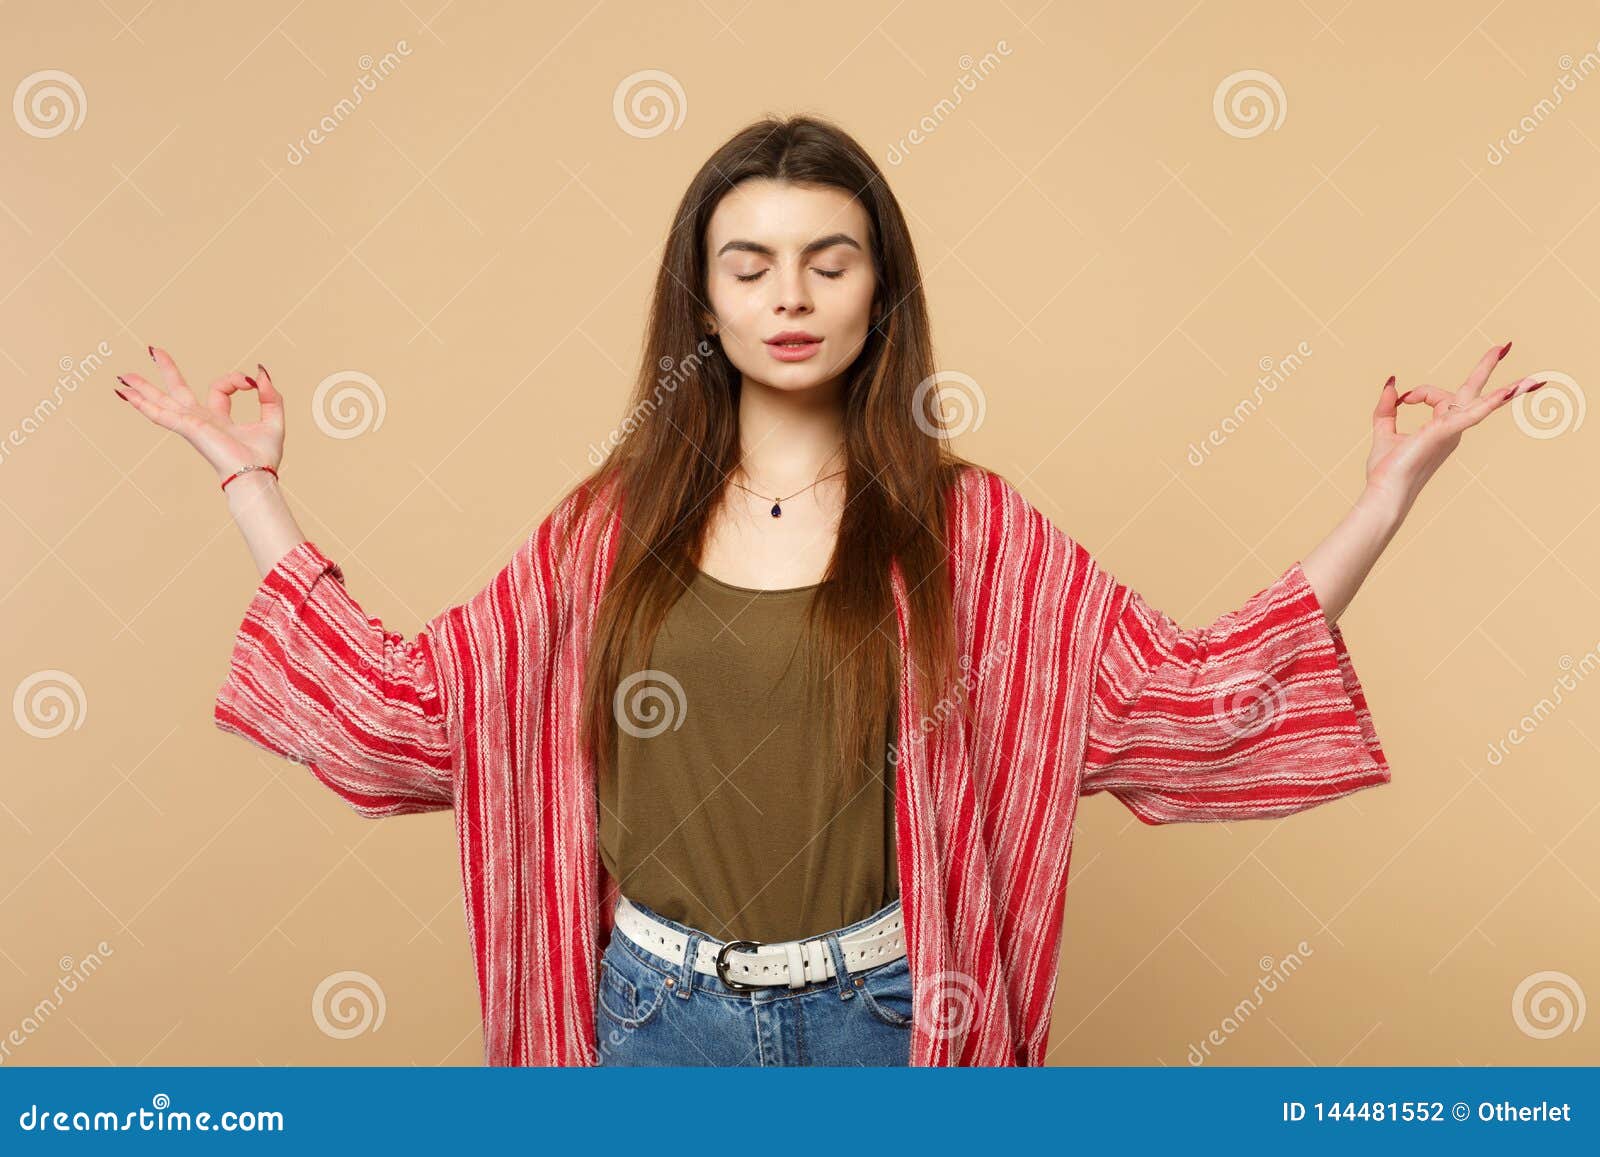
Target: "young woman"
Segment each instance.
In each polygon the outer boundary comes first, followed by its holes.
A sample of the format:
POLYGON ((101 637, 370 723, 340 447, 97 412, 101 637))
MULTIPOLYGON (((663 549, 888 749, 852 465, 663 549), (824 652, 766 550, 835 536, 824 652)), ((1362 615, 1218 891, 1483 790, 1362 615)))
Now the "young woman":
POLYGON ((1430 477, 1471 426, 1536 382, 1484 391, 1508 344, 1486 351, 1458 390, 1381 388, 1363 492, 1330 535, 1241 607, 1203 628, 1183 629, 1109 574, 998 475, 953 455, 935 413, 933 348, 917 262, 902 212, 869 154, 835 125, 803 117, 753 123, 709 157, 683 197, 665 247, 635 394, 607 461, 565 495, 494 581, 408 641, 361 611, 336 564, 303 536, 276 484, 286 433, 284 399, 267 372, 221 376, 199 402, 167 351, 152 349, 156 379, 126 373, 120 397, 194 446, 214 469, 261 574, 214 708, 217 726, 304 764, 365 816, 454 808, 489 1064, 1042 1064, 1045 1050, 1077 800, 1107 790, 1147 823, 1284 816, 1389 780, 1389 770, 1336 620, 1430 477), (1416 433, 1396 432, 1398 403, 1426 403, 1432 416, 1416 433), (230 416, 233 393, 257 390, 261 417, 247 424, 230 416))

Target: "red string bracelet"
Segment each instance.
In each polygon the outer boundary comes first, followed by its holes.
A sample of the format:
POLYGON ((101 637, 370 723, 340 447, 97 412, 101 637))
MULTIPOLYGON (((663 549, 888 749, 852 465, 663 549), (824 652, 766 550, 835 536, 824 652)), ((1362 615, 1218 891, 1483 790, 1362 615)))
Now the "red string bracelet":
POLYGON ((278 473, 276 469, 271 466, 265 465, 248 465, 231 475, 221 483, 221 487, 225 490, 226 486, 234 479, 247 472, 255 470, 264 470, 270 472, 276 480, 278 477, 278 473))

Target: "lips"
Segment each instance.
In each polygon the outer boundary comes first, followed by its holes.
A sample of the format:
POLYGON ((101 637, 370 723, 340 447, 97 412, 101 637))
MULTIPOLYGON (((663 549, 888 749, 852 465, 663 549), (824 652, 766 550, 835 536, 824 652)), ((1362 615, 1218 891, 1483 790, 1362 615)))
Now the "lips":
POLYGON ((772 358, 778 362, 791 363, 799 363, 815 357, 822 340, 819 336, 803 331, 785 331, 766 340, 772 358))

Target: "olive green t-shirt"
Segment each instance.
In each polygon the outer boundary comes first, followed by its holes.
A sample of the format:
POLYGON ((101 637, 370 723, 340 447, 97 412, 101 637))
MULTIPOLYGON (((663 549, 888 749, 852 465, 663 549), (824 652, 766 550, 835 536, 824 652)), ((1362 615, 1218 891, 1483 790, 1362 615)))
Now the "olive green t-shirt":
POLYGON ((746 939, 767 942, 816 936, 868 917, 898 896, 893 769, 886 750, 896 733, 898 702, 887 704, 873 750, 885 753, 880 766, 849 781, 835 764, 823 704, 806 694, 804 620, 817 585, 773 591, 734 586, 699 572, 670 610, 650 651, 649 674, 632 683, 626 670, 621 707, 613 696, 616 742, 612 771, 599 777, 599 837, 603 863, 628 898, 721 940, 746 939))

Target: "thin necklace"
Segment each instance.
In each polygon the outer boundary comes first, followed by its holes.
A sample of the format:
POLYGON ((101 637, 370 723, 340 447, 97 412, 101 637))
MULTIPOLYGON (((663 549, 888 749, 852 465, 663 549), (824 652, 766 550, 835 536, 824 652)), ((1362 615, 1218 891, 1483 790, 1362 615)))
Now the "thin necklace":
MULTIPOLYGON (((775 497, 770 512, 771 517, 775 518, 782 517, 781 502, 792 498, 818 484, 822 481, 846 472, 842 469, 818 479, 806 487, 790 495, 779 498, 775 497)), ((760 497, 766 497, 735 480, 730 478, 734 484, 760 497)))

